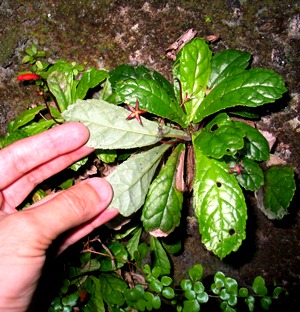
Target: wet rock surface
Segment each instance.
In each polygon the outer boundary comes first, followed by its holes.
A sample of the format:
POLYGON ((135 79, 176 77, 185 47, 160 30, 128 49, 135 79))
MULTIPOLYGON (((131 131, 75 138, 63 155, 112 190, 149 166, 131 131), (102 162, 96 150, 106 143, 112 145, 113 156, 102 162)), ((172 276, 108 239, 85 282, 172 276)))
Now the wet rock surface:
MULTIPOLYGON (((0 134, 5 135, 7 123, 30 105, 42 101, 35 94, 33 86, 22 86, 15 79, 17 72, 26 69, 21 64, 25 49, 35 42, 42 49, 48 51, 53 58, 62 58, 80 63, 87 62, 89 66, 108 69, 123 63, 144 64, 170 78, 172 62, 164 57, 166 48, 172 43, 185 31, 190 28, 196 29, 200 37, 218 33, 222 38, 211 46, 214 52, 229 48, 249 51, 253 56, 252 67, 261 67, 271 69, 282 75, 289 91, 280 101, 267 107, 267 113, 258 124, 259 128, 270 132, 277 138, 276 153, 295 169, 298 186, 300 167, 300 115, 300 2, 283 0, 263 1, 254 0, 200 1, 157 1, 117 1, 101 0, 83 1, 55 0, 45 1, 5 0, 0 2, 0 17, 2 24, 0 31, 0 134)), ((174 257, 174 271, 178 279, 185 275, 189 267, 196 263, 202 263, 208 276, 219 270, 237 279, 241 285, 250 285, 255 276, 262 275, 270 286, 274 282, 287 288, 290 294, 280 307, 276 306, 273 310, 283 311, 283 305, 287 311, 296 311, 288 308, 300 302, 300 241, 299 190, 291 207, 289 215, 281 221, 276 222, 268 220, 256 207, 255 200, 249 197, 248 235, 240 250, 221 261, 205 250, 199 242, 198 226, 192 216, 187 219, 187 234, 186 247, 182 254, 174 257)))

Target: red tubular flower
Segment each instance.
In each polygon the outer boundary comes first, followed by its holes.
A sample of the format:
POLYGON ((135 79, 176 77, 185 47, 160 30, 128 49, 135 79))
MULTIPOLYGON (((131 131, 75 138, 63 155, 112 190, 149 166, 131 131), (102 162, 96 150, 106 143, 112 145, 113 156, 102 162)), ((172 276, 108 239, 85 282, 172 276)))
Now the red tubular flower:
POLYGON ((40 79, 40 76, 36 74, 32 73, 24 73, 26 74, 22 74, 17 77, 18 82, 19 81, 23 81, 36 80, 40 79))

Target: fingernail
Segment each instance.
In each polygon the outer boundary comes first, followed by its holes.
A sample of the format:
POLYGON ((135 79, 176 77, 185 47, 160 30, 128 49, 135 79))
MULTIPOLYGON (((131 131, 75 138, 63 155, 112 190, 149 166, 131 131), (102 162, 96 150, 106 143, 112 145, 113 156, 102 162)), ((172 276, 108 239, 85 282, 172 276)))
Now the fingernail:
POLYGON ((96 178, 91 178, 84 181, 86 183, 87 183, 93 187, 97 192, 102 202, 106 202, 109 204, 112 199, 113 195, 113 190, 109 182, 102 178, 98 178, 94 177, 96 178))

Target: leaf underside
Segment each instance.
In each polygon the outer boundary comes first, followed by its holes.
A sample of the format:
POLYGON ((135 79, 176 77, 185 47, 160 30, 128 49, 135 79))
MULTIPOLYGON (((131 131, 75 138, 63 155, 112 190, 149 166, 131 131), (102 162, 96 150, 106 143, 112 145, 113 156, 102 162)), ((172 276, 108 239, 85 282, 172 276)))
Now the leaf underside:
POLYGON ((153 148, 145 152, 131 156, 131 157, 116 168, 106 179, 112 185, 114 192, 114 196, 109 208, 116 208, 124 217, 129 216, 138 210, 143 204, 151 182, 161 158, 170 146, 167 143, 153 148))
POLYGON ((175 135, 186 135, 183 131, 178 130, 165 126, 161 126, 156 122, 148 120, 142 117, 141 118, 143 125, 140 125, 136 119, 126 120, 126 119, 131 112, 121 107, 111 104, 102 100, 78 100, 74 105, 70 105, 67 110, 62 113, 63 118, 67 121, 78 121, 83 123, 89 128, 90 134, 90 138, 87 144, 88 146, 99 149, 128 149, 152 145, 160 141, 164 136, 175 135))

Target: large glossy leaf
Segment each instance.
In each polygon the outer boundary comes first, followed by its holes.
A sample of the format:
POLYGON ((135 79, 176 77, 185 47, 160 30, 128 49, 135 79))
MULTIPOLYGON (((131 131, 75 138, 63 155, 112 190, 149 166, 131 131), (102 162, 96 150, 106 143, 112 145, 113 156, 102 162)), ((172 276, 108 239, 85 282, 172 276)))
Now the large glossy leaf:
POLYGON ((195 146, 195 159, 196 163, 194 185, 194 203, 195 213, 198 219, 200 231, 202 235, 202 241, 205 245, 207 249, 212 251, 222 259, 231 252, 238 249, 246 235, 245 231, 247 215, 246 205, 242 191, 237 181, 233 175, 229 174, 227 165, 223 162, 209 158, 202 153, 199 147, 195 146))
POLYGON ((178 98, 180 93, 183 99, 178 99, 179 101, 183 100, 187 96, 191 98, 184 103, 188 121, 191 122, 194 118, 198 107, 201 103, 204 97, 211 70, 211 56, 212 54, 206 42, 199 38, 195 38, 182 48, 178 55, 173 67, 174 84, 176 86, 178 98), (177 90, 181 89, 181 92, 177 90))
POLYGON ((237 106, 241 106, 256 107, 264 104, 273 102, 282 96, 286 89, 280 76, 273 71, 259 68, 255 68, 240 73, 234 76, 230 76, 226 78, 214 88, 210 92, 198 108, 195 114, 194 122, 199 122, 208 116, 224 109, 237 106))
POLYGON ((139 154, 134 155, 117 167, 107 178, 114 190, 114 197, 109 207, 118 209, 119 212, 124 216, 129 216, 138 210, 143 204, 156 169, 162 156, 171 145, 164 144, 139 154))
POLYGON ((205 128, 201 130, 195 140, 195 144, 200 147, 202 151, 206 156, 210 156, 219 159, 225 155, 235 155, 239 149, 243 148, 244 144, 244 132, 239 128, 234 126, 233 122, 231 125, 219 125, 216 129, 210 130, 205 128))
POLYGON ((211 73, 208 85, 209 89, 213 88, 228 76, 233 76, 237 74, 246 69, 249 64, 250 57, 251 57, 250 53, 232 49, 228 49, 220 52, 213 56, 211 64, 211 73))
POLYGON ((117 86, 116 91, 120 97, 122 101, 133 106, 138 99, 139 103, 139 107, 153 114, 166 118, 179 124, 183 127, 187 127, 187 123, 185 115, 182 109, 173 96, 168 93, 156 80, 142 79, 128 79, 121 84, 117 86))
POLYGON ((136 119, 126 120, 126 118, 130 113, 129 111, 119 106, 113 105, 102 100, 78 100, 74 105, 70 105, 67 110, 63 112, 62 116, 67 121, 78 121, 83 123, 89 128, 90 134, 90 138, 87 144, 93 148, 102 149, 118 149, 122 148, 126 149, 152 145, 160 141, 164 137, 168 137, 185 136, 185 132, 165 126, 161 127, 157 122, 150 121, 142 117, 143 125, 139 124, 136 119))
POLYGON ((156 237, 162 236, 166 236, 174 230, 179 225, 180 221, 183 196, 182 192, 176 188, 176 177, 177 169, 180 158, 183 154, 185 149, 183 144, 178 145, 169 158, 166 164, 152 183, 149 190, 143 209, 142 220, 145 230, 156 237))
POLYGON ((272 166, 265 174, 264 199, 264 207, 260 207, 262 211, 266 214, 269 219, 282 219, 288 212, 288 208, 293 197, 295 192, 296 186, 294 178, 294 171, 292 167, 286 166, 272 166))

